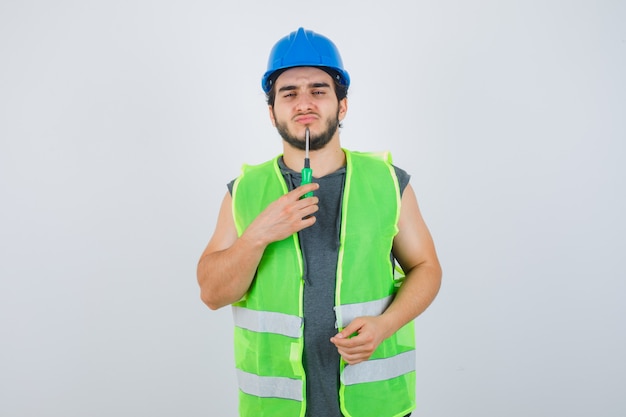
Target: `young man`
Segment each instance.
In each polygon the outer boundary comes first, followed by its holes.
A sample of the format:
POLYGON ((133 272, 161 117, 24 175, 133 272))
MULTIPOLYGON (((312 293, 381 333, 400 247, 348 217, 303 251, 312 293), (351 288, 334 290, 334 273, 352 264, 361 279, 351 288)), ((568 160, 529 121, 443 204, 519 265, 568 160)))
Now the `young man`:
POLYGON ((240 394, 240 416, 303 417, 403 417, 415 408, 415 338, 411 321, 429 306, 440 288, 441 270, 430 233, 420 213, 407 173, 391 164, 389 155, 352 152, 340 147, 339 127, 348 110, 347 92, 350 80, 335 44, 326 37, 301 28, 278 41, 272 49, 262 86, 267 96, 270 120, 283 138, 283 154, 258 166, 245 166, 224 197, 215 230, 198 264, 198 278, 202 300, 213 310, 232 304, 235 327, 235 357, 240 394), (305 154, 306 129, 310 131, 310 164, 313 174, 313 183, 301 185, 305 154))

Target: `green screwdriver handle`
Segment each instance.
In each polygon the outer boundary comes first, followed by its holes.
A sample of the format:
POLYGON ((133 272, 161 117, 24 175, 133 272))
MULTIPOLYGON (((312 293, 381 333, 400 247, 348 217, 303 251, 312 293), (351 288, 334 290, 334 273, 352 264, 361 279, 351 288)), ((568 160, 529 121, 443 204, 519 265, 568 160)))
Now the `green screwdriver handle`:
MULTIPOLYGON (((310 184, 312 181, 312 169, 305 164, 305 167, 303 168, 301 173, 302 177, 301 185, 310 184)), ((304 198, 311 197, 313 196, 313 192, 308 192, 302 197, 304 198)))
MULTIPOLYGON (((312 169, 310 168, 309 151, 310 132, 308 127, 306 127, 305 134, 305 152, 304 167, 301 173, 301 185, 310 184, 312 181, 312 169)), ((312 197, 314 192, 308 192, 302 198, 312 197)))

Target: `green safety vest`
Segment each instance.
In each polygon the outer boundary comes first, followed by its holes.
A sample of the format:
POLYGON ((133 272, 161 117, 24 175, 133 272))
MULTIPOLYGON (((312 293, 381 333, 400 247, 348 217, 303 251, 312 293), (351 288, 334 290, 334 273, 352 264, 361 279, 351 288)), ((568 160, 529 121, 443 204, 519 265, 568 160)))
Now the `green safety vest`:
MULTIPOLYGON (((303 345, 303 260, 297 233, 285 239, 268 245, 259 264, 256 276, 243 299, 233 304, 235 359, 239 389, 239 411, 241 417, 304 417, 306 409, 305 371, 302 363, 303 345)), ((334 308, 339 332, 356 317, 381 315, 391 302, 401 282, 401 278, 395 277, 390 256, 400 211, 400 193, 397 178, 388 153, 382 154, 351 152, 344 149, 346 156, 346 174, 342 206, 342 215, 334 308)), ((405 415, 415 408, 415 337, 412 321, 380 344, 369 360, 351 366, 341 360, 339 400, 342 413, 347 417, 393 417, 405 415)), ((253 167, 245 165, 232 190, 233 215, 238 234, 242 234, 247 227, 269 204, 289 191, 278 166, 277 158, 253 167)))

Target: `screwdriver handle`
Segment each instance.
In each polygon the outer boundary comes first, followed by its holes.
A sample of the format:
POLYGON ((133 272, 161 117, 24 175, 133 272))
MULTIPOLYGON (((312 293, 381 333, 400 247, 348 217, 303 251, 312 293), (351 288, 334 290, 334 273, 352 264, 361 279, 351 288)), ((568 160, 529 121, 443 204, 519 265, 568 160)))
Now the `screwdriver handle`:
MULTIPOLYGON (((301 185, 310 184, 312 181, 312 169, 308 167, 306 167, 302 169, 301 176, 302 176, 301 185)), ((302 197, 305 198, 311 197, 313 196, 313 192, 308 192, 302 197)))
MULTIPOLYGON (((307 125, 305 132, 305 153, 304 166, 301 173, 301 185, 310 184, 312 181, 312 169, 310 168, 309 151, 310 131, 307 125)), ((301 198, 307 198, 313 196, 313 192, 308 192, 301 198)))

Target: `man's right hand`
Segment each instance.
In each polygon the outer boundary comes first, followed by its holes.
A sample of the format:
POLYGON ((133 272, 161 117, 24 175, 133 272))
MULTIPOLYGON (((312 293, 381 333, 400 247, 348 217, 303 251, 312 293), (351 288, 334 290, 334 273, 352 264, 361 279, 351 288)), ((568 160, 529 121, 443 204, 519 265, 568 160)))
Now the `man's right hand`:
POLYGON ((267 245, 273 242, 282 240, 303 229, 312 226, 316 221, 316 217, 312 215, 318 211, 318 197, 314 196, 305 198, 301 198, 307 193, 318 189, 319 185, 315 183, 310 183, 296 188, 273 202, 262 212, 258 216, 248 227, 242 235, 243 238, 258 242, 267 245))
POLYGON ((317 196, 302 198, 306 193, 319 189, 319 184, 312 183, 298 187, 270 204, 247 228, 242 235, 238 237, 232 213, 232 201, 230 193, 226 194, 222 203, 215 230, 199 261, 197 273, 202 299, 211 309, 217 309, 237 301, 246 293, 255 275, 258 265, 267 245, 273 242, 282 240, 301 230, 314 224, 317 219, 312 215, 318 211, 318 200, 317 196))

